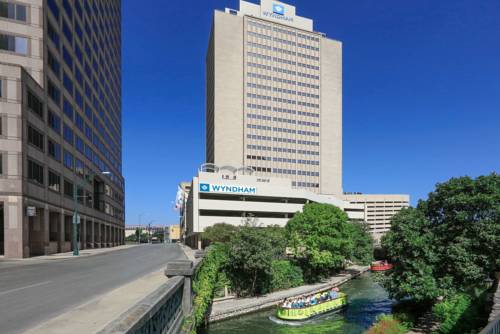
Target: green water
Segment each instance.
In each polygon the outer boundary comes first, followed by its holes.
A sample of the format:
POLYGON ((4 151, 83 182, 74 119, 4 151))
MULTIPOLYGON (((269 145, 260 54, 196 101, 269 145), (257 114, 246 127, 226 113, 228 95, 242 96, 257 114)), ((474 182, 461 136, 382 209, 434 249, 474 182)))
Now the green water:
POLYGON ((341 286, 341 291, 348 293, 349 305, 345 310, 339 313, 329 314, 303 322, 287 322, 281 321, 275 318, 273 309, 243 316, 216 323, 211 324, 206 333, 213 334, 237 334, 241 333, 258 334, 268 334, 272 333, 285 334, 356 334, 363 333, 375 320, 378 315, 382 313, 391 313, 392 302, 389 298, 386 292, 378 283, 374 282, 369 273, 365 273, 358 278, 352 280, 341 286))

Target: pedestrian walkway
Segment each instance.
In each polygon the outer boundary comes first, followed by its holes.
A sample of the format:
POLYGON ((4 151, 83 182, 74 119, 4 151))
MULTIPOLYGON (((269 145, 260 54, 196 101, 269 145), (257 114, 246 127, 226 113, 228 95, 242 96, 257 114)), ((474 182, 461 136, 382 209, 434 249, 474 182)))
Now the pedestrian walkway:
POLYGON ((275 292, 262 296, 247 298, 236 298, 220 300, 213 303, 209 321, 212 322, 230 318, 268 308, 272 307, 278 304, 286 298, 291 298, 306 294, 312 294, 327 289, 331 287, 340 285, 368 270, 369 266, 360 266, 354 265, 349 267, 344 271, 339 274, 319 283, 307 285, 285 290, 275 292))
POLYGON ((99 248, 80 250, 78 256, 73 255, 73 252, 58 253, 54 254, 33 257, 30 259, 49 260, 55 260, 62 259, 75 258, 79 256, 82 257, 97 255, 120 250, 127 249, 133 247, 138 246, 138 244, 125 244, 127 245, 114 246, 116 247, 99 248))

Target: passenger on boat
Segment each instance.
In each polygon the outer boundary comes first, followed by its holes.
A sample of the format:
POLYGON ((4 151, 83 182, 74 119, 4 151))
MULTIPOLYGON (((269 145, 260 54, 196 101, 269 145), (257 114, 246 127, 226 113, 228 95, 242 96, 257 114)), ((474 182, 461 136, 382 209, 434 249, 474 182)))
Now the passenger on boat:
POLYGON ((333 287, 330 291, 325 291, 321 293, 317 293, 312 295, 300 296, 294 299, 285 299, 281 306, 284 308, 301 308, 309 306, 316 305, 323 302, 337 298, 338 298, 339 289, 337 287, 333 287))

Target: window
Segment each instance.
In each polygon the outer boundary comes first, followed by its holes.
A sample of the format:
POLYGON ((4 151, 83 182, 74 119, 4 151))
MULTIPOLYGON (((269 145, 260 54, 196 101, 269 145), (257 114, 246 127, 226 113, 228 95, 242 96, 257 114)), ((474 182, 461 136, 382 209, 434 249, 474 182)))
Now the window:
POLYGON ((28 179, 42 185, 44 184, 44 176, 43 167, 39 164, 31 160, 28 160, 28 179))
POLYGON ((83 87, 83 77, 81 72, 78 67, 79 66, 75 66, 74 73, 75 78, 77 82, 80 86, 81 87, 83 87))
POLYGON ((78 89, 75 89, 75 101, 79 108, 83 110, 83 99, 82 95, 78 89))
POLYGON ((48 26, 47 31, 47 33, 51 41, 59 48, 59 40, 60 42, 59 36, 56 30, 48 20, 47 22, 48 26))
POLYGON ((63 44, 63 58, 66 64, 71 68, 72 68, 72 59, 71 55, 68 51, 63 44))
POLYGON ((55 142, 50 139, 48 139, 48 154, 53 158, 58 161, 61 161, 61 145, 55 142))
POLYGON ((20 4, 8 3, 4 1, 0 1, 0 17, 26 22, 26 6, 20 4))
POLYGON ((83 118, 79 113, 75 113, 75 124, 78 129, 83 133, 84 130, 83 129, 84 123, 83 118))
POLYGON ((72 9, 71 5, 70 5, 68 0, 63 0, 63 7, 66 13, 71 20, 72 18, 72 9))
POLYGON ((60 18, 59 17, 59 8, 56 2, 56 0, 47 0, 47 3, 50 10, 56 19, 60 18))
POLYGON ((77 150, 83 154, 84 152, 84 143, 82 138, 77 135, 75 135, 75 146, 77 150))
POLYGON ((0 152, 0 175, 3 175, 3 156, 0 152))
POLYGON ((63 103, 63 111, 66 116, 70 119, 73 120, 73 108, 71 104, 68 100, 64 98, 63 103))
POLYGON ((64 194, 72 198, 74 197, 74 187, 73 183, 65 179, 64 182, 64 194))
POLYGON ((62 24, 62 28, 64 36, 66 37, 70 44, 72 44, 72 42, 73 38, 72 33, 68 25, 64 19, 63 18, 62 24))
POLYGON ((63 77, 63 84, 67 92, 72 96, 73 96, 73 83, 69 76, 66 72, 64 72, 63 77))
POLYGON ((84 173, 84 165, 82 161, 78 159, 75 159, 75 170, 76 174, 82 177, 83 177, 84 173))
POLYGON ((27 55, 28 51, 28 39, 25 37, 16 36, 4 34, 0 34, 0 50, 4 50, 13 52, 24 55, 27 55))
POLYGON ((43 151, 44 149, 44 138, 43 134, 34 128, 32 126, 28 125, 28 142, 43 151))
POLYGON ((74 139, 74 134, 72 129, 65 123, 64 122, 63 131, 63 137, 65 140, 67 142, 72 145, 73 145, 74 139))
POLYGON ((74 164, 74 159, 72 154, 65 150, 64 153, 64 160, 63 162, 65 167, 69 168, 69 169, 73 170, 74 164))
POLYGON ((27 94, 28 96, 28 108, 32 111, 37 115, 42 118, 43 118, 44 113, 43 112, 43 105, 41 101, 30 91, 29 90, 27 94))
POLYGON ((2 81, 0 78, 0 99, 2 96, 2 81))
POLYGON ((53 130, 59 134, 60 134, 61 128, 61 121, 60 117, 50 110, 48 112, 48 124, 53 130))
POLYGON ((59 193, 60 191, 60 176, 50 170, 48 172, 48 189, 59 193))
POLYGON ((51 99, 58 105, 60 105, 60 92, 58 88, 49 80, 48 83, 48 94, 51 99))
POLYGON ((60 64, 52 53, 48 50, 48 54, 47 61, 50 68, 53 71, 54 75, 55 73, 58 77, 60 73, 60 64))

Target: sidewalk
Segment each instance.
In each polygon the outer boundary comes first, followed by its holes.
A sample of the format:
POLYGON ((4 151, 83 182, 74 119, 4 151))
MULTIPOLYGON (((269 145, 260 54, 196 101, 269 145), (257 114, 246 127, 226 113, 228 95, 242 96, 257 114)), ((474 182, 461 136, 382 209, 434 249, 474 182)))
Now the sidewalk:
POLYGON ((349 267, 343 272, 324 281, 319 283, 309 285, 305 285, 291 289, 274 292, 263 296, 247 298, 235 298, 216 301, 213 303, 211 313, 209 318, 209 322, 213 322, 238 316, 240 315, 254 312, 272 307, 279 304, 283 299, 318 292, 327 288, 340 285, 359 275, 364 272, 368 271, 369 267, 353 265, 349 267))
POLYGON ((80 306, 76 307, 25 332, 28 334, 64 334, 68 333, 77 334, 97 333, 101 330, 108 324, 142 300, 146 296, 155 291, 160 287, 168 280, 162 269, 161 269, 120 287, 104 295, 98 297, 80 306))
POLYGON ((100 248, 88 249, 80 250, 79 256, 74 256, 72 251, 63 253, 55 253, 55 254, 33 257, 30 259, 49 260, 67 259, 71 258, 84 257, 97 255, 106 253, 125 249, 138 246, 138 244, 127 244, 119 246, 112 247, 100 248))

